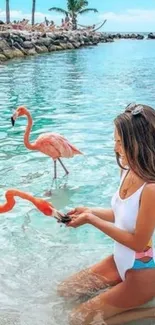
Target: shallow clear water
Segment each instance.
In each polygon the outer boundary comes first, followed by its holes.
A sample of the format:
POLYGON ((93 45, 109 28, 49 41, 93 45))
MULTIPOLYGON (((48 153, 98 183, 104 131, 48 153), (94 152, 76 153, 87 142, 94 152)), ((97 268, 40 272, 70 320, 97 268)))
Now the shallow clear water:
MULTIPOLYGON (((51 131, 61 133, 85 153, 85 157, 79 156, 63 161, 70 172, 67 184, 64 188, 65 180, 60 166, 59 169, 59 187, 53 191, 53 195, 48 199, 58 208, 64 211, 79 205, 100 206, 109 206, 112 195, 117 188, 119 180, 119 171, 116 165, 113 150, 113 118, 123 110, 126 104, 134 101, 148 104, 155 107, 155 41, 119 41, 111 44, 102 44, 97 47, 87 48, 74 51, 67 51, 43 55, 20 60, 11 61, 4 65, 0 66, 0 122, 0 188, 1 202, 3 202, 5 189, 14 187, 31 193, 36 196, 44 197, 44 193, 52 187, 53 163, 51 159, 40 153, 29 151, 23 146, 23 136, 26 124, 26 118, 19 118, 14 128, 11 127, 10 118, 13 109, 20 105, 25 105, 30 109, 34 122, 31 138, 32 142, 40 133, 51 131)), ((17 204, 11 212, 1 216, 0 223, 0 324, 45 325, 67 324, 67 313, 72 308, 56 295, 56 287, 60 280, 78 270, 94 263, 111 253, 113 248, 113 241, 103 234, 90 226, 85 226, 78 229, 67 229, 62 227, 53 220, 45 217, 28 202, 17 199, 17 204)))

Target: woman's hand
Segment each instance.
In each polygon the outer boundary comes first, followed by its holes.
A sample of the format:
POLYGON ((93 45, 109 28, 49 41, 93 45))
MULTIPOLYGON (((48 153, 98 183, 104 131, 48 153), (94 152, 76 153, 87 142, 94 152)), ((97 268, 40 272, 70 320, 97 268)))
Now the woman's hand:
POLYGON ((87 207, 83 206, 79 206, 81 207, 77 207, 69 211, 67 214, 68 215, 72 217, 72 215, 76 216, 74 215, 79 215, 86 212, 90 212, 91 214, 91 209, 87 207))
POLYGON ((95 214, 94 216, 91 212, 87 211, 78 215, 71 215, 72 220, 68 223, 67 224, 68 227, 71 227, 76 228, 85 224, 89 224, 91 222, 89 221, 93 219, 91 218, 95 218, 95 214))

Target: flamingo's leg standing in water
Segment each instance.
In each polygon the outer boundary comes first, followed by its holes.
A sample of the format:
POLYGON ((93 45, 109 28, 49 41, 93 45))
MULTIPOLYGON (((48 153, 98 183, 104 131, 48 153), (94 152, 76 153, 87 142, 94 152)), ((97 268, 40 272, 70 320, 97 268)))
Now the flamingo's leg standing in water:
MULTIPOLYGON (((54 184, 57 189, 58 184, 57 183, 57 159, 55 160, 54 161, 54 175, 52 184, 52 188, 54 184)), ((69 172, 66 168, 62 162, 60 158, 58 158, 58 162, 59 161, 61 165, 65 172, 65 173, 64 177, 68 176, 69 172)), ((46 192, 46 196, 48 196, 52 195, 52 190, 46 192)), ((63 187, 66 187, 67 183, 66 181, 65 184, 64 183, 63 187)), ((59 184, 60 189, 62 186, 62 184, 59 184)))
POLYGON ((54 160, 54 176, 53 180, 56 180, 57 178, 57 169, 56 166, 57 168, 56 164, 56 160, 54 160))
POLYGON ((61 165, 65 171, 66 175, 70 174, 69 173, 69 172, 66 168, 62 162, 60 158, 58 158, 59 161, 61 165))

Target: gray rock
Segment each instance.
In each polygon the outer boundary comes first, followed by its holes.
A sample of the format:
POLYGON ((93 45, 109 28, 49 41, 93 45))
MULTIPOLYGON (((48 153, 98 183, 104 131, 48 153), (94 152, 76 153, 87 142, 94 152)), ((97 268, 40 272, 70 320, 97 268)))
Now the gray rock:
POLYGON ((22 47, 18 42, 15 42, 14 45, 14 47, 18 49, 23 52, 24 55, 27 55, 27 50, 22 47))
POLYGON ((74 42, 74 40, 73 36, 70 36, 69 38, 69 42, 72 43, 74 42))
POLYGON ((44 45, 43 44, 42 40, 38 39, 33 39, 32 42, 33 45, 36 46, 34 45, 40 46, 44 45))
POLYGON ((24 53, 18 49, 17 48, 13 48, 9 50, 5 50, 3 51, 4 55, 8 58, 6 59, 11 59, 17 57, 17 58, 24 57, 24 53))
POLYGON ((137 37, 138 40, 143 40, 144 39, 144 35, 142 35, 138 34, 137 37))
POLYGON ((6 39, 10 37, 10 33, 6 31, 0 31, 0 38, 5 38, 6 39))
POLYGON ((10 49, 10 47, 7 42, 6 40, 0 40, 0 52, 2 52, 4 50, 10 49))
POLYGON ((36 50, 34 49, 36 48, 30 48, 32 49, 27 49, 27 55, 33 55, 37 54, 36 50))
POLYGON ((115 41, 111 38, 107 38, 106 41, 107 42, 113 42, 115 41))
POLYGON ((0 53, 0 62, 3 62, 7 60, 7 57, 3 54, 0 53))
POLYGON ((52 40, 56 40, 56 35, 53 33, 49 34, 48 33, 48 38, 49 36, 52 40))
POLYGON ((56 45, 51 44, 48 49, 49 52, 56 51, 56 45))
POLYGON ((60 40, 54 40, 53 44, 57 46, 61 45, 60 44, 60 40))
POLYGON ((3 53, 7 59, 11 59, 14 58, 14 53, 12 49, 8 50, 3 50, 3 53))
POLYGON ((151 33, 148 34, 148 39, 155 39, 155 34, 151 33))
POLYGON ((48 48, 47 47, 43 45, 41 46, 35 45, 35 49, 37 53, 44 53, 48 52, 48 48))
POLYGON ((23 48, 26 49, 32 49, 34 46, 32 42, 28 41, 24 41, 23 44, 23 48))
POLYGON ((74 47, 72 43, 68 42, 67 43, 67 48, 70 49, 74 49, 74 47))
POLYGON ((63 48, 61 49, 67 50, 68 48, 67 43, 60 43, 60 46, 63 48))
POLYGON ((12 51, 14 57, 19 58, 20 58, 24 57, 24 53, 18 49, 14 48, 12 51))
POLYGON ((74 48, 78 48, 82 45, 78 42, 74 42, 73 44, 74 48))
POLYGON ((51 38, 44 38, 43 41, 43 45, 47 47, 49 47, 52 42, 51 38))
POLYGON ((56 51, 62 50, 62 47, 59 45, 54 46, 56 47, 56 51))

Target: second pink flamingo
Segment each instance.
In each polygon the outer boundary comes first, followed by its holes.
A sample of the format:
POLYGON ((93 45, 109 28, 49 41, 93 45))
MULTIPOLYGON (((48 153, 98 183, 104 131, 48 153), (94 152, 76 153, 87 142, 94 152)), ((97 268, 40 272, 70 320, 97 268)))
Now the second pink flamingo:
POLYGON ((28 120, 28 124, 24 135, 24 143, 27 148, 31 150, 37 150, 51 157, 54 161, 54 179, 58 178, 57 177, 57 173, 56 162, 58 160, 65 171, 66 175, 70 173, 68 171, 62 162, 60 158, 70 158, 77 154, 81 154, 83 153, 74 146, 65 138, 59 134, 55 133, 46 133, 42 134, 38 137, 34 143, 30 143, 29 138, 31 130, 33 123, 33 121, 30 113, 26 107, 21 106, 17 108, 15 112, 11 118, 12 125, 14 126, 15 122, 16 119, 21 116, 26 116, 28 120))

